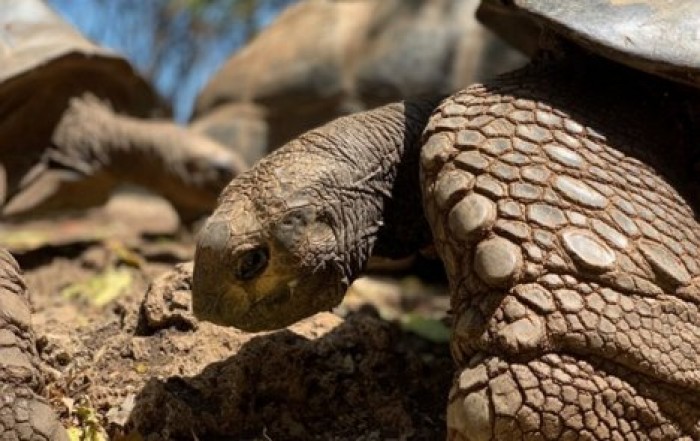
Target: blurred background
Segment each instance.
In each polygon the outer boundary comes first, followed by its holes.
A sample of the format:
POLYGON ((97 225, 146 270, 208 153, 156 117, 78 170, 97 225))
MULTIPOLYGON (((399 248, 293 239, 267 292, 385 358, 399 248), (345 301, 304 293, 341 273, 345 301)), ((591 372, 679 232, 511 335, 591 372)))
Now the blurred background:
POLYGON ((445 95, 525 64, 526 60, 475 20, 476 0, 44 0, 58 15, 47 9, 42 0, 0 0, 0 117, 0 164, 3 178, 0 183, 0 214, 17 218, 57 211, 78 210, 103 204, 114 189, 134 185, 161 196, 174 206, 180 219, 189 225, 212 211, 220 190, 236 175, 268 153, 302 133, 338 117, 407 98, 428 95, 445 95), (90 96, 97 97, 101 104, 91 102, 90 96))
POLYGON ((185 122, 191 115, 194 99, 207 80, 226 59, 230 55, 275 18, 283 8, 298 0, 52 0, 48 0, 49 4, 69 22, 89 38, 102 46, 113 49, 127 57, 156 87, 162 96, 172 103, 175 119, 185 122))
MULTIPOLYGON (((195 99, 206 83, 225 61, 275 20, 283 10, 300 0, 79 0, 47 0, 70 23, 99 45, 113 49, 125 56, 172 106, 174 118, 180 122, 188 121, 192 116, 195 99)), ((449 88, 433 77, 430 84, 419 84, 416 93, 435 92, 447 93, 472 81, 486 78, 522 63, 522 59, 488 34, 472 19, 477 0, 351 0, 301 0, 301 7, 307 24, 316 28, 303 27, 300 23, 286 23, 285 39, 305 40, 311 34, 320 39, 334 39, 334 32, 318 32, 323 23, 313 20, 314 15, 329 19, 328 8, 338 9, 326 25, 340 27, 349 22, 356 32, 353 38, 358 41, 369 36, 376 46, 388 46, 384 40, 392 39, 397 47, 404 41, 400 54, 406 64, 397 63, 388 56, 389 49, 363 48, 374 53, 377 62, 386 61, 380 76, 396 75, 415 76, 415 69, 426 71, 418 64, 435 62, 433 69, 441 69, 446 78, 456 69, 461 70, 458 81, 450 80, 449 88)), ((408 92, 403 89, 400 94, 394 94, 390 99, 399 99, 408 92)), ((316 41, 319 50, 323 51, 328 42, 316 41)), ((297 134, 295 129, 293 134, 282 136, 275 144, 297 134)), ((380 97, 372 104, 380 104, 389 99, 380 97)), ((361 109, 365 106, 353 107, 351 102, 348 111, 361 109)), ((285 47, 279 47, 279 54, 284 58, 285 47)), ((272 53, 258 54, 258 58, 277 54, 272 53)), ((314 55, 312 50, 305 52, 307 57, 314 55)), ((375 94, 381 95, 383 91, 373 90, 375 94)))
POLYGON ((447 95, 472 84, 524 65, 527 60, 485 29, 475 18, 478 0, 44 0, 58 15, 46 10, 43 0, 0 0, 0 117, 0 158, 0 214, 17 219, 102 205, 113 191, 126 185, 139 187, 164 198, 174 207, 181 221, 189 225, 211 212, 221 189, 237 174, 289 140, 334 118, 399 100, 424 95, 447 95), (85 98, 93 95, 100 99, 102 107, 85 98))

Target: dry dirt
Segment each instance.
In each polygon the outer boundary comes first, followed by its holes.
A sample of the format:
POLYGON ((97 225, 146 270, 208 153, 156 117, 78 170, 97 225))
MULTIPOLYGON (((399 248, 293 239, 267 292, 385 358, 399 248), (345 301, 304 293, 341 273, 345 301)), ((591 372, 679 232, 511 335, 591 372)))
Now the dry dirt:
POLYGON ((35 330, 47 381, 45 392, 66 425, 106 433, 110 439, 183 440, 335 440, 444 439, 444 410, 452 374, 452 363, 439 320, 444 317, 448 302, 443 285, 427 283, 414 277, 364 279, 355 284, 336 313, 322 313, 281 331, 252 334, 198 322, 190 314, 188 291, 177 291, 166 298, 149 297, 147 309, 141 306, 150 281, 192 256, 192 237, 180 230, 172 211, 154 199, 142 196, 122 196, 105 208, 78 217, 0 227, 0 241, 11 249, 23 268, 33 296, 35 330))

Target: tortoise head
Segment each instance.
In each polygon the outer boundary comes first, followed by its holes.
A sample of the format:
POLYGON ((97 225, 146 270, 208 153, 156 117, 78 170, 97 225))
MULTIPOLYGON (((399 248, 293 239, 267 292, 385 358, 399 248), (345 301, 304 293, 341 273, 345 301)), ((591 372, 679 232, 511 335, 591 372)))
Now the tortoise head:
POLYGON ((417 225, 426 230, 424 223, 409 220, 423 217, 419 196, 417 159, 420 135, 436 102, 422 100, 415 103, 397 103, 335 120, 288 143, 233 180, 221 195, 218 207, 200 233, 195 259, 193 279, 193 302, 195 314, 202 319, 251 331, 284 327, 317 312, 330 309, 341 301, 347 287, 364 267, 373 251, 380 250, 383 255, 397 257, 423 243, 426 234, 408 234, 407 225, 417 225), (396 243, 401 250, 384 253, 384 243, 396 243))
POLYGON ((317 312, 330 309, 340 302, 347 286, 337 241, 335 217, 329 214, 327 199, 313 189, 324 188, 324 173, 309 173, 313 162, 318 170, 319 160, 310 155, 272 155, 276 158, 265 159, 252 170, 234 179, 221 196, 220 205, 199 233, 193 276, 193 305, 195 314, 201 319, 250 331, 281 328, 317 312))

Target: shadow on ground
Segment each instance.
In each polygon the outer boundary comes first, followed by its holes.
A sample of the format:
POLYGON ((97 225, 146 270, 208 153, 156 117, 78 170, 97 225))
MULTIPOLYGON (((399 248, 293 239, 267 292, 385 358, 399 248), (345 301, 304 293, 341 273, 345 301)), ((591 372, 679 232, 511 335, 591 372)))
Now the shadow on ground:
POLYGON ((284 330, 250 339, 232 357, 207 365, 199 375, 149 380, 138 394, 127 426, 152 439, 270 439, 274 440, 441 439, 445 437, 444 409, 452 373, 452 366, 447 344, 437 345, 404 332, 396 325, 382 321, 367 308, 343 321, 327 313, 305 321, 298 330, 284 330))

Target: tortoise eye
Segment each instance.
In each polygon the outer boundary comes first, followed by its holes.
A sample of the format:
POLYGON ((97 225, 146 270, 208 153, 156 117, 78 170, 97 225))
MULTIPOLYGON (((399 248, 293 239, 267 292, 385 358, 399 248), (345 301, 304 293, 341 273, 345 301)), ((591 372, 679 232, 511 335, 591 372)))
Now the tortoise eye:
POLYGON ((259 247, 246 251, 238 260, 235 271, 235 275, 239 280, 246 281, 251 280, 262 272, 268 264, 269 254, 268 250, 262 247, 259 247))

